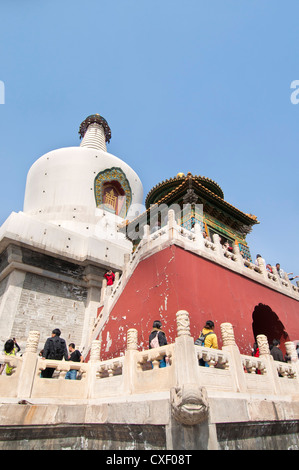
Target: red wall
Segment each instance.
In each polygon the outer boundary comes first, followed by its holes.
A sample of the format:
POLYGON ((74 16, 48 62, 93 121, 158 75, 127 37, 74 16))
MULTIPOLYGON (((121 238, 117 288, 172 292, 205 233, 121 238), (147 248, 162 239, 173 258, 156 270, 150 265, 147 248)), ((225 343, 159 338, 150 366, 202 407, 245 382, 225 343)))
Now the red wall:
POLYGON ((299 340, 299 302, 222 267, 174 245, 140 262, 111 313, 102 333, 102 360, 119 356, 126 349, 126 333, 129 328, 137 328, 140 349, 148 349, 148 338, 154 320, 161 320, 169 343, 173 342, 176 336, 176 312, 181 309, 190 312, 191 334, 195 340, 206 320, 214 320, 215 330, 221 347, 220 323, 227 322, 233 323, 236 341, 242 353, 250 355, 254 338, 252 326, 255 307, 259 306, 255 316, 258 325, 256 334, 266 334, 271 341, 284 330, 283 340, 299 340))

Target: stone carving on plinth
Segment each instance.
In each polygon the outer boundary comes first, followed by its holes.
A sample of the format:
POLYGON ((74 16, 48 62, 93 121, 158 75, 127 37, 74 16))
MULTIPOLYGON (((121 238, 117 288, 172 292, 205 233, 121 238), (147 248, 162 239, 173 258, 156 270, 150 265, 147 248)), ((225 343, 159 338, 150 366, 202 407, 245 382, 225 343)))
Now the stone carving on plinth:
POLYGON ((293 342, 289 341, 290 342, 285 342, 286 353, 287 357, 288 355, 289 361, 296 362, 298 361, 298 357, 295 345, 293 342))
POLYGON ((192 426, 200 423, 208 419, 209 409, 206 389, 197 385, 195 382, 190 384, 185 384, 180 387, 173 387, 170 391, 170 400, 172 413, 175 420, 182 424, 192 426))
POLYGON ((184 310, 179 310, 176 315, 177 325, 177 333, 178 337, 183 335, 190 336, 190 325, 189 314, 188 312, 184 310))
POLYGON ((138 348, 138 331, 135 329, 129 329, 127 332, 127 350, 137 350, 138 348))
POLYGON ((26 353, 28 352, 33 353, 37 353, 37 350, 40 336, 40 332, 38 331, 30 331, 27 339, 25 351, 26 353))
POLYGON ((256 339, 258 344, 259 350, 259 354, 260 356, 265 355, 270 355, 270 351, 268 342, 267 337, 267 336, 260 334, 262 335, 257 335, 256 339))
POLYGON ((100 361, 101 342, 100 340, 99 340, 96 340, 92 341, 90 356, 90 361, 93 362, 100 361))
POLYGON ((223 343, 223 346, 236 346, 233 327, 231 323, 222 323, 220 326, 223 343))

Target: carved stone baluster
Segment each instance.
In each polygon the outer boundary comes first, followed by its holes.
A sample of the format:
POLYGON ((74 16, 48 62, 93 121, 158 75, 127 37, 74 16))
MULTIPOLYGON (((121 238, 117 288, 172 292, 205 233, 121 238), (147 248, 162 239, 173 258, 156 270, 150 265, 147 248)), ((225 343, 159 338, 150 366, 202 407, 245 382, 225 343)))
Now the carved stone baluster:
POLYGON ((190 325, 189 314, 188 312, 184 310, 179 310, 176 315, 177 323, 177 336, 179 337, 184 335, 186 336, 190 336, 190 325))
POLYGON ((96 340, 92 341, 90 356, 90 361, 93 362, 100 361, 101 342, 101 341, 102 340, 96 340))
POLYGON ((215 366, 217 363, 217 361, 215 357, 210 356, 209 360, 207 361, 210 368, 215 368, 215 366))
POLYGON ((138 331, 135 329, 129 329, 127 332, 127 350, 137 350, 138 348, 138 331))
POLYGON ((106 368, 109 377, 112 377, 114 374, 113 364, 111 363, 107 365, 106 368))
POLYGON ((232 324, 227 322, 228 323, 222 323, 220 326, 223 343, 223 346, 236 346, 235 338, 234 336, 234 332, 232 324))
POLYGON ((160 364, 160 360, 154 359, 152 361, 153 369, 159 369, 160 364))
POLYGON ((226 357, 226 369, 232 369, 232 376, 231 374, 234 389, 241 392, 247 392, 247 384, 245 379, 244 370, 244 365, 246 369, 246 363, 242 360, 240 352, 238 347, 235 341, 233 326, 231 323, 225 322, 220 325, 223 343, 223 350, 229 353, 226 357))
POLYGON ((260 356, 268 356, 270 355, 270 351, 268 341, 266 336, 261 334, 256 337, 257 343, 258 343, 259 351, 260 356))
POLYGON ((246 360, 246 368, 248 373, 250 374, 254 374, 256 371, 256 367, 254 361, 250 359, 251 360, 246 360))
POLYGON ((298 360, 298 356, 296 351, 295 344, 292 342, 285 342, 286 353, 289 359, 289 361, 293 362, 297 362, 298 360))
POLYGON ((18 385, 17 390, 17 396, 22 399, 29 398, 31 393, 36 374, 36 366, 38 359, 37 354, 37 350, 39 341, 40 333, 37 331, 30 331, 29 334, 26 345, 25 352, 22 358, 22 362, 18 385))
POLYGON ((65 378, 67 371, 65 368, 59 368, 61 367, 57 368, 58 371, 59 369, 59 375, 58 379, 60 380, 65 379, 65 378))
POLYGON ((37 350, 40 336, 40 332, 38 331, 30 331, 27 340, 26 344, 25 353, 37 353, 37 350))

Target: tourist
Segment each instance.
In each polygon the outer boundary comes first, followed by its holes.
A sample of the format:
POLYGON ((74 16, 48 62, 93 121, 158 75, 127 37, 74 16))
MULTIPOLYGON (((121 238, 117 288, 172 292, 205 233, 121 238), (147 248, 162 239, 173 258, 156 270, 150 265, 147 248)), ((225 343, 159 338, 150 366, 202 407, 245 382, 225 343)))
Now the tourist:
POLYGON ((16 355, 21 349, 20 346, 17 344, 16 339, 14 336, 13 339, 16 351, 16 355))
POLYGON ((114 282, 115 278, 115 274, 110 270, 106 272, 104 276, 107 281, 107 286, 112 286, 114 282))
POLYGON ((280 267, 280 263, 276 263, 276 269, 278 274, 280 278, 285 279, 285 274, 284 270, 280 267))
POLYGON ((275 361, 279 361, 284 362, 283 354, 281 350, 280 349, 280 341, 276 339, 274 339, 272 345, 271 350, 270 348, 270 353, 275 361))
MULTIPOLYGON (((84 359, 80 351, 75 349, 75 345, 74 343, 70 343, 69 346, 69 353, 70 351, 69 361, 78 362, 84 362, 84 359)), ((74 380, 76 380, 78 371, 75 369, 70 369, 67 373, 65 377, 65 379, 74 380)))
POLYGON ((227 240, 223 243, 222 248, 225 250, 231 252, 233 251, 232 247, 230 246, 228 240, 227 240))
MULTIPOLYGON (((68 361, 68 353, 66 343, 64 339, 60 337, 61 331, 57 328, 52 331, 51 337, 47 339, 44 346, 42 359, 47 359, 62 360, 63 358, 68 361)), ((41 372, 41 376, 44 378, 52 378, 55 368, 47 368, 41 372)))
MULTIPOLYGON (((16 350, 15 343, 13 339, 8 339, 10 340, 7 340, 4 346, 4 354, 7 356, 15 356, 16 354, 16 350)), ((13 367, 9 366, 9 364, 6 364, 6 368, 4 363, 0 367, 0 375, 4 372, 7 376, 12 375, 13 367)))
POLYGON ((267 271, 270 271, 268 272, 273 273, 272 267, 271 264, 267 264, 266 267, 267 271))
POLYGON ((257 343, 256 342, 253 344, 252 355, 254 357, 259 357, 259 348, 257 343))
POLYGON ((199 340, 203 342, 202 346, 209 348, 218 349, 218 344, 217 337, 214 331, 215 326, 213 321, 209 320, 207 320, 199 336, 199 340))
POLYGON ((228 241, 226 241, 222 244, 222 248, 225 250, 228 250, 229 246, 229 245, 228 241))
POLYGON ((291 281, 299 277, 298 275, 294 276, 293 273, 294 272, 287 273, 281 268, 279 263, 277 263, 276 266, 277 272, 280 277, 281 278, 286 280, 286 278, 288 278, 290 282, 291 281), (293 276, 289 278, 292 274, 293 276))
MULTIPOLYGON (((161 346, 167 345, 167 341, 165 333, 162 330, 162 323, 158 320, 153 322, 153 328, 149 336, 149 349, 150 349, 161 346)), ((159 367, 161 368, 166 367, 166 366, 169 362, 169 358, 165 355, 161 361, 160 359, 160 363, 159 367)))
MULTIPOLYGON (((196 345, 200 345, 205 347, 214 349, 218 349, 218 343, 216 334, 214 332, 214 328, 215 326, 213 321, 211 320, 207 320, 200 334, 198 339, 195 342, 196 345)), ((199 363, 202 367, 203 366, 209 367, 208 363, 206 362, 202 359, 200 359, 199 363)))
MULTIPOLYGON (((253 350, 252 355, 254 357, 259 357, 260 353, 259 352, 259 348, 257 343, 255 342, 253 346, 253 350)), ((261 371, 258 369, 257 368, 256 373, 259 375, 261 375, 261 371)))
POLYGON ((258 262, 259 258, 262 262, 265 268, 266 268, 266 263, 265 261, 260 254, 257 254, 256 256, 255 265, 259 266, 259 260, 258 262))
POLYGON ((202 234, 204 239, 210 241, 211 241, 210 237, 207 235, 206 231, 203 231, 202 234))

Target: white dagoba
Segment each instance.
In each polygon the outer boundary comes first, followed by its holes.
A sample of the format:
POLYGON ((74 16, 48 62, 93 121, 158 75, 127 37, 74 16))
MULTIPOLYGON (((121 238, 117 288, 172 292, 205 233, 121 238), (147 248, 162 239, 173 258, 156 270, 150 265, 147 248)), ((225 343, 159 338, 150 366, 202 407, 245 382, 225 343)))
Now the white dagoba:
POLYGON ((98 114, 87 117, 80 125, 81 145, 77 147, 67 147, 51 151, 40 157, 30 168, 27 177, 23 212, 12 213, 0 230, 0 237, 9 232, 10 236, 34 246, 42 247, 46 251, 62 253, 67 256, 81 259, 89 255, 108 264, 113 268, 120 268, 123 263, 123 255, 132 251, 132 245, 118 229, 131 207, 142 207, 143 189, 142 184, 137 174, 121 159, 107 152, 106 143, 110 141, 111 133, 107 121, 98 114), (101 174, 100 184, 113 182, 125 187, 127 205, 121 214, 113 213, 104 203, 104 199, 99 203, 102 185, 97 185, 97 178, 101 174))
POLYGON ((31 330, 41 331, 41 343, 50 333, 53 328, 60 327, 66 340, 72 340, 79 347, 88 344, 91 327, 96 317, 102 293, 102 283, 105 272, 110 269, 121 275, 127 254, 132 253, 132 242, 117 230, 127 217, 130 210, 142 206, 143 188, 139 177, 123 160, 107 152, 106 144, 110 141, 111 131, 106 120, 98 114, 87 117, 80 125, 79 133, 82 140, 78 147, 67 147, 51 151, 40 157, 28 171, 23 211, 11 213, 0 229, 0 342, 15 336, 22 346, 31 330))
POLYGON ((89 234, 99 232, 97 225, 101 223, 101 218, 104 212, 106 218, 116 224, 120 222, 120 217, 111 214, 111 212, 97 210, 97 205, 95 195, 95 180, 98 174, 105 170, 114 169, 126 180, 131 193, 130 206, 142 204, 143 194, 142 184, 137 174, 123 161, 117 157, 107 152, 106 141, 110 140, 111 132, 107 122, 99 115, 91 115, 80 126, 80 132, 82 139, 80 147, 69 147, 51 151, 40 158, 33 164, 28 173, 24 201, 24 213, 69 229, 86 236, 86 230, 89 230, 89 234))

